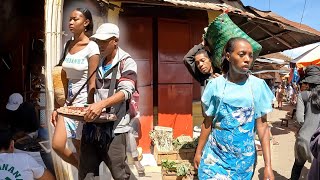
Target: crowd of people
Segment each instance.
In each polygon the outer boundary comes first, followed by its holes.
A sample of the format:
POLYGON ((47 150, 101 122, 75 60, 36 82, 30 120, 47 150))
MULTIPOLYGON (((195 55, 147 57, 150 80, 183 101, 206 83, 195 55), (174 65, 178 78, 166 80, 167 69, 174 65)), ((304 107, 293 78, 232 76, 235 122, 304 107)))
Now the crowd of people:
MULTIPOLYGON (((300 81, 301 85, 300 90, 297 85, 280 83, 278 87, 270 86, 262 79, 253 76, 250 72, 253 61, 253 48, 247 39, 239 37, 230 38, 223 48, 223 58, 221 67, 214 67, 206 40, 195 46, 184 56, 184 63, 191 74, 201 85, 201 98, 204 121, 201 126, 201 132, 194 159, 194 165, 198 172, 199 179, 252 179, 255 168, 257 157, 255 142, 256 132, 260 140, 264 158, 265 166, 263 174, 264 179, 275 180, 272 167, 270 144, 270 129, 267 122, 267 113, 271 112, 274 99, 278 101, 278 108, 282 109, 284 100, 297 105, 297 120, 301 125, 295 146, 295 162, 292 169, 291 179, 299 179, 301 170, 306 161, 313 161, 309 176, 312 180, 319 176, 318 152, 320 100, 319 77, 320 67, 312 66, 307 68, 305 78, 300 81)), ((67 43, 65 48, 66 52, 60 64, 65 72, 68 80, 65 106, 72 106, 87 107, 83 122, 67 117, 54 110, 51 117, 51 122, 55 128, 52 140, 52 148, 62 159, 78 169, 78 179, 83 180, 88 174, 99 175, 99 166, 102 161, 106 164, 114 180, 131 179, 137 179, 127 164, 127 151, 132 154, 139 174, 144 174, 144 169, 139 161, 133 120, 137 121, 138 116, 132 118, 129 112, 130 101, 137 87, 137 65, 130 55, 119 47, 120 31, 116 24, 106 23, 99 26, 96 32, 92 32, 93 22, 90 11, 85 8, 77 8, 70 13, 69 28, 74 37, 67 43), (103 112, 115 115, 116 119, 101 123, 97 121, 103 112), (72 139, 75 148, 75 152, 65 147, 68 139, 72 139)), ((17 154, 13 152, 15 139, 19 139, 21 135, 26 136, 34 136, 39 128, 39 122, 32 116, 30 122, 23 126, 19 120, 26 119, 25 110, 34 117, 34 113, 19 94, 13 94, 9 99, 7 107, 10 120, 10 130, 0 131, 0 164, 6 164, 15 168, 17 172, 0 174, 1 179, 20 176, 24 179, 55 179, 52 174, 26 154, 17 154), (27 160, 28 166, 18 165, 22 158, 27 160)))
POLYGON ((301 88, 299 88, 303 85, 298 85, 295 83, 287 83, 287 81, 282 81, 284 82, 279 82, 277 86, 273 84, 269 86, 276 97, 277 103, 278 101, 278 106, 274 108, 277 108, 281 110, 283 107, 283 102, 285 102, 294 106, 295 106, 297 102, 297 98, 298 94, 301 90, 301 88))

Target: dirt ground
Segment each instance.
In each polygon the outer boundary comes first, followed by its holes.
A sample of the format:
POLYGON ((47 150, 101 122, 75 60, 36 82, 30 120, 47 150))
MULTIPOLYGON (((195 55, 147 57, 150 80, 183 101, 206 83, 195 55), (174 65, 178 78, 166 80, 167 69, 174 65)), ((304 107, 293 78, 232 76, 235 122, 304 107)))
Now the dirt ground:
MULTIPOLYGON (((281 122, 280 118, 286 118, 289 114, 289 118, 291 118, 292 111, 294 107, 285 103, 283 109, 281 110, 274 108, 273 112, 268 114, 268 120, 272 127, 271 132, 275 141, 279 144, 271 145, 271 149, 272 163, 273 168, 275 177, 276 180, 286 180, 290 178, 292 166, 294 162, 294 152, 295 134, 297 131, 297 124, 294 118, 289 120, 288 127, 284 126, 281 126, 281 122)), ((144 180, 149 179, 156 180, 161 179, 161 167, 150 167, 146 167, 146 176, 138 178, 144 180)), ((254 180, 258 180, 263 179, 264 161, 262 156, 258 156, 257 164, 253 179, 254 180)), ((310 163, 307 162, 301 174, 300 179, 306 179, 307 173, 310 167, 310 163)), ((197 125, 200 124, 202 119, 199 113, 199 121, 197 125)), ((132 167, 133 172, 136 174, 136 170, 132 167)), ((277 108, 277 102, 275 106, 277 108)))
MULTIPOLYGON (((295 134, 298 130, 297 125, 295 118, 289 120, 288 127, 284 126, 281 126, 281 122, 280 118, 285 118, 289 113, 291 119, 292 109, 293 111, 293 106, 284 103, 284 106, 282 110, 275 108, 268 116, 268 120, 272 126, 271 131, 274 138, 275 142, 278 142, 278 145, 272 145, 271 148, 272 164, 274 172, 275 178, 277 180, 285 180, 290 178, 292 166, 294 162, 294 152, 295 134)), ((258 156, 258 160, 253 180, 263 179, 264 161, 262 156, 258 156)), ((310 167, 310 163, 307 162, 301 174, 300 179, 306 179, 307 173, 310 167)))

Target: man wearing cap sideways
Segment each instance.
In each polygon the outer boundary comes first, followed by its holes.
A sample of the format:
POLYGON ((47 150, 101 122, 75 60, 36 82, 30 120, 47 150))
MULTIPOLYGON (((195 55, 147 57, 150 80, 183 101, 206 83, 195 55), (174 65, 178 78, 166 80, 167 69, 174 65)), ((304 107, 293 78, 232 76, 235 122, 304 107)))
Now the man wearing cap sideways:
POLYGON ((80 159, 79 166, 79 179, 81 180, 85 178, 86 174, 92 173, 96 176, 98 175, 100 162, 104 161, 110 170, 114 180, 132 179, 136 179, 126 162, 127 159, 126 154, 126 135, 130 129, 129 123, 130 121, 130 117, 128 113, 129 101, 135 89, 135 85, 137 80, 137 64, 127 53, 118 46, 119 38, 119 29, 115 24, 109 23, 105 23, 100 26, 91 38, 95 40, 99 46, 101 59, 100 64, 97 71, 96 84, 95 102, 88 107, 84 119, 85 117, 86 122, 83 128, 83 133, 81 141, 80 159), (94 123, 94 121, 101 113, 104 108, 113 110, 117 117, 116 121, 101 123, 94 123), (116 77, 116 85, 114 90, 114 94, 108 97, 112 76, 112 72, 104 78, 104 74, 110 69, 114 73, 113 68, 117 68, 116 77))

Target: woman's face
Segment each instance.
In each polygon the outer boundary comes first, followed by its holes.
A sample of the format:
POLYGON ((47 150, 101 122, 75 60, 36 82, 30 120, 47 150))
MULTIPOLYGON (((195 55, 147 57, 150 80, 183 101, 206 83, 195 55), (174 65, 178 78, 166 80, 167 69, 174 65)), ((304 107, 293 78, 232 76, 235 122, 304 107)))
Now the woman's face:
POLYGON ((89 19, 88 21, 85 17, 80 11, 74 10, 70 15, 69 24, 69 28, 72 33, 80 33, 85 31, 85 27, 89 24, 89 19))
POLYGON ((226 55, 227 60, 230 62, 230 68, 237 73, 242 74, 246 74, 251 66, 251 64, 253 60, 253 51, 251 46, 248 42, 241 40, 239 40, 235 42, 233 52, 229 53, 229 51, 226 55))

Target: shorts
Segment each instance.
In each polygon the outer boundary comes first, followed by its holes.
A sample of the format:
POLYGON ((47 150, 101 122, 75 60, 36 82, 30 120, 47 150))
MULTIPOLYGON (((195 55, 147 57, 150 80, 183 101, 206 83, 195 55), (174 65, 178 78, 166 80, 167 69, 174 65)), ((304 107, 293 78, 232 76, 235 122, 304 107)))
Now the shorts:
POLYGON ((78 121, 65 117, 64 116, 65 125, 67 133, 67 138, 78 139, 76 140, 81 140, 83 126, 83 122, 78 121))

